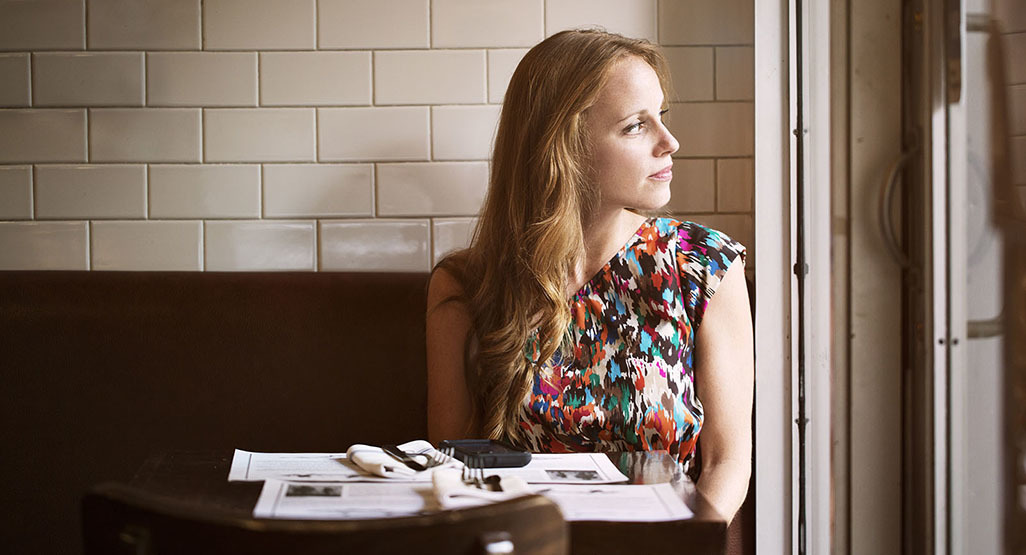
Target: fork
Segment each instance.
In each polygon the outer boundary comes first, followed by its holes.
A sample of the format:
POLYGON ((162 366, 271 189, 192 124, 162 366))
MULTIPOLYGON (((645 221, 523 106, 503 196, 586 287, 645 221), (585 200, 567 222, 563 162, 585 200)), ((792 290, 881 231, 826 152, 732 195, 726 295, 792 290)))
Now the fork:
POLYGON ((484 480, 484 470, 479 463, 477 457, 467 454, 464 458, 464 465, 462 473, 462 479, 465 484, 472 485, 482 488, 484 480))
POLYGON ((443 465, 450 461, 452 459, 451 448, 444 448, 441 450, 433 449, 429 454, 427 451, 417 454, 428 456, 427 461, 423 464, 426 468, 430 468, 443 465))
POLYGON ((481 489, 492 491, 503 491, 500 484, 501 476, 493 474, 485 477, 485 469, 480 458, 473 456, 468 456, 465 461, 465 465, 462 477, 464 484, 473 485, 481 489))

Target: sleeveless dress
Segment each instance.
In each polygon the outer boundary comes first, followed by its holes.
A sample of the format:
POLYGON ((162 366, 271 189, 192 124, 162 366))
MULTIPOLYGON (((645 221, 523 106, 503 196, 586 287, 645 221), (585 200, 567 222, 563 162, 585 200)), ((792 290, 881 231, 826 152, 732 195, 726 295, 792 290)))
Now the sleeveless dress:
POLYGON ((568 301, 573 319, 561 347, 546 364, 539 364, 537 334, 530 335, 524 351, 534 370, 533 386, 521 405, 519 424, 525 446, 536 452, 572 452, 666 450, 689 472, 703 420, 703 407, 696 393, 693 365, 696 334, 709 301, 731 263, 746 254, 744 247, 724 234, 700 224, 657 217, 646 221, 617 254, 568 301))

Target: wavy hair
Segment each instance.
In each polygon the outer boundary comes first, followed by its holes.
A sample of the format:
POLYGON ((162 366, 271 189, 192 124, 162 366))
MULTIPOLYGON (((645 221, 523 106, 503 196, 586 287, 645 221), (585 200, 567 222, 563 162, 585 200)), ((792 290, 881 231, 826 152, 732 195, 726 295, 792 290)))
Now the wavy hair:
POLYGON ((613 65, 627 56, 639 56, 655 70, 666 95, 669 77, 665 59, 652 43, 598 30, 569 30, 552 35, 528 51, 511 77, 502 106, 492 160, 489 187, 469 249, 455 252, 438 263, 462 285, 463 295, 454 301, 465 303, 473 324, 466 351, 466 375, 475 421, 469 425, 489 437, 518 441, 522 436, 517 424, 519 410, 540 361, 548 361, 563 345, 571 317, 566 295, 568 277, 584 250, 582 225, 598 195, 588 178, 588 141, 583 128, 587 109, 595 103, 613 65), (528 359, 526 346, 536 329, 538 358, 528 359))

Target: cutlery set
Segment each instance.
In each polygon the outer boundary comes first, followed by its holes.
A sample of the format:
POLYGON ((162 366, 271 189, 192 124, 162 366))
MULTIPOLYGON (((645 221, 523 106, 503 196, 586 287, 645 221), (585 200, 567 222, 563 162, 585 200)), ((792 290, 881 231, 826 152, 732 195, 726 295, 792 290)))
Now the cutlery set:
MULTIPOLYGON (((455 460, 453 447, 446 447, 440 450, 434 450, 415 453, 406 453, 395 444, 381 445, 382 450, 386 453, 415 471, 422 471, 445 464, 451 461, 455 460), (425 457, 424 462, 419 461, 414 457, 425 457)), ((461 477, 464 484, 476 486, 481 489, 496 491, 502 491, 500 484, 500 476, 494 474, 486 476, 484 472, 485 465, 476 456, 464 456, 463 466, 461 477)))

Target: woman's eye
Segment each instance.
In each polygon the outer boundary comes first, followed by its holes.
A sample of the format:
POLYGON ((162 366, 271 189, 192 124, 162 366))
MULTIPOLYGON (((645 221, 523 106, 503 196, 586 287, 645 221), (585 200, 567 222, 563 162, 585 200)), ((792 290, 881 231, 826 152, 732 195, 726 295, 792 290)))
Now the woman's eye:
POLYGON ((643 126, 644 122, 637 122, 630 125, 624 129, 624 133, 629 134, 634 134, 639 132, 643 126))

